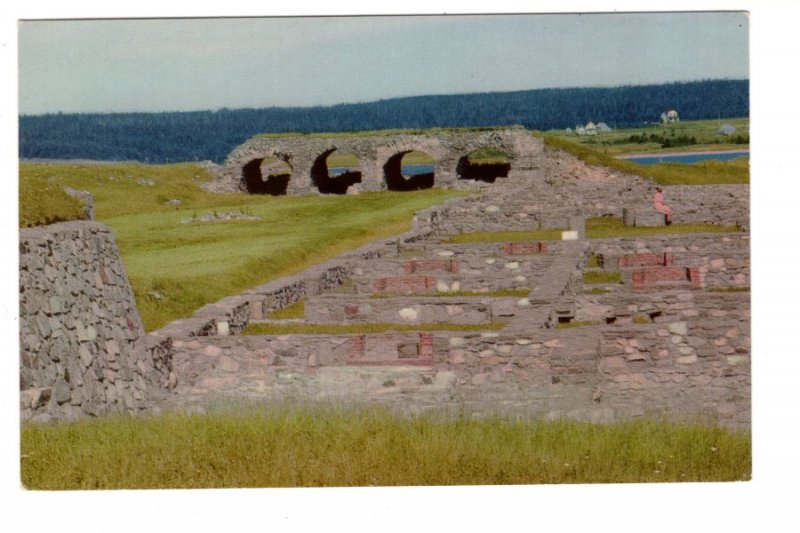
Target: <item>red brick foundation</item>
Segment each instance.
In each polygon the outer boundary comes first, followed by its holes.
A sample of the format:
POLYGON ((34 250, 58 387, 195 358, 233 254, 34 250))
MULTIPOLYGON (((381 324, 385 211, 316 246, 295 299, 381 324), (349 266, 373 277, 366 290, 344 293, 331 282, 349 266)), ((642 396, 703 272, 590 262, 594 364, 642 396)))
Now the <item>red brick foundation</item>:
POLYGON ((350 357, 346 364, 349 366, 433 366, 433 333, 420 333, 417 348, 418 357, 403 357, 398 353, 395 358, 387 359, 373 359, 367 360, 363 359, 365 353, 366 343, 366 335, 358 335, 350 338, 350 357))
POLYGON ((530 242, 506 243, 503 248, 505 254, 510 255, 522 255, 543 254, 547 254, 547 243, 539 241, 528 241, 530 242))
POLYGON ((671 288, 702 289, 702 282, 700 273, 698 268, 671 267, 653 267, 634 271, 632 277, 633 291, 647 291, 671 288))

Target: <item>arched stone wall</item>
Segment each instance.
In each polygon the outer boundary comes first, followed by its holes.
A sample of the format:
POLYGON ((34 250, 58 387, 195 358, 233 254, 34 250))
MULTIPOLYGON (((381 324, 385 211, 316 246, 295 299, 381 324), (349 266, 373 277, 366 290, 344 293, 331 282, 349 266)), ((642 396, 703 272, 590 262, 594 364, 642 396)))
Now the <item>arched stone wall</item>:
MULTIPOLYGON (((459 160, 457 166, 457 173, 460 179, 479 181, 490 183, 494 183, 497 178, 503 178, 507 177, 511 169, 511 164, 508 159, 508 154, 504 151, 506 161, 486 164, 475 164, 470 161, 469 157, 478 150, 476 150, 462 156, 459 160)), ((486 147, 498 149, 498 147, 492 146, 486 147)))
MULTIPOLYGON (((464 169, 462 158, 480 148, 493 146, 508 154, 509 176, 540 168, 543 155, 543 142, 520 127, 480 131, 452 130, 417 134, 413 133, 373 134, 361 136, 338 136, 332 135, 258 136, 252 138, 233 150, 220 170, 215 189, 248 191, 248 185, 246 168, 252 171, 253 160, 272 157, 286 161, 292 168, 292 174, 286 185, 286 194, 341 193, 351 184, 359 182, 359 188, 366 191, 388 189, 387 170, 393 171, 398 155, 416 150, 429 154, 435 161, 434 185, 445 188, 465 186, 459 178, 464 169), (351 153, 361 160, 360 183, 354 174, 339 182, 328 178, 325 157, 335 150, 351 153)), ((421 187, 409 186, 406 191, 421 187)))
POLYGON ((338 150, 335 148, 326 150, 315 159, 312 165, 311 172, 311 180, 315 187, 323 194, 345 194, 347 190, 350 186, 361 182, 362 178, 362 171, 349 171, 334 178, 330 177, 330 171, 328 167, 327 159, 330 155, 338 150))

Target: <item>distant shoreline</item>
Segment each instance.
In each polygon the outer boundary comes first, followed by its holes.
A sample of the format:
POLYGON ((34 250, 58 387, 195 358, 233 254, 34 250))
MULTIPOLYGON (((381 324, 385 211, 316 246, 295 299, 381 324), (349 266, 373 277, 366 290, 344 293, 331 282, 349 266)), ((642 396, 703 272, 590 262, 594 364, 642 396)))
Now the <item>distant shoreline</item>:
POLYGON ((117 164, 121 165, 126 164, 149 164, 141 161, 131 160, 120 161, 116 160, 101 160, 79 159, 58 159, 36 158, 20 158, 18 162, 23 163, 59 164, 117 164))
POLYGON ((748 149, 721 150, 701 151, 664 152, 650 153, 641 153, 623 154, 615 156, 618 159, 626 159, 650 157, 665 157, 680 156, 703 155, 710 155, 732 153, 745 153, 749 155, 750 150, 748 149))

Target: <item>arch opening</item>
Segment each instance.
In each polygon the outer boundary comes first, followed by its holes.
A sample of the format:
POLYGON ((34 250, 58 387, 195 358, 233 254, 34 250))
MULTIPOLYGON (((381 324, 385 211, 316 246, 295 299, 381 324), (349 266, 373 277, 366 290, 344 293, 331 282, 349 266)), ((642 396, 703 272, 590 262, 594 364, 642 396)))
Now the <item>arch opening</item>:
POLYGON ((396 154, 390 157, 384 165, 384 178, 389 191, 409 191, 432 188, 435 180, 435 160, 425 152, 408 150, 396 154))
POLYGON ((362 182, 361 162, 354 154, 340 151, 334 148, 324 152, 315 159, 311 171, 311 178, 313 183, 322 194, 345 194, 350 186, 362 182))
POLYGON ((457 165, 457 172, 459 179, 465 179, 490 183, 494 183, 497 178, 503 178, 507 177, 511 167, 508 154, 500 148, 492 146, 487 146, 475 150, 460 158, 457 165))
POLYGON ((250 161, 242 167, 242 177, 245 188, 248 193, 255 194, 261 194, 277 196, 282 195, 286 195, 289 181, 291 177, 292 169, 287 160, 282 158, 259 158, 250 161))

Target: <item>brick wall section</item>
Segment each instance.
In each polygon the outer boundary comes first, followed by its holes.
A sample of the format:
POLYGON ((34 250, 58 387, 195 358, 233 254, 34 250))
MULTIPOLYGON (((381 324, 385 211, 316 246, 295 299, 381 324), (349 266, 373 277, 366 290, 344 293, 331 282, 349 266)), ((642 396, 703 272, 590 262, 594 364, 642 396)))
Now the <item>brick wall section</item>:
POLYGON ((591 240, 591 250, 605 257, 605 269, 612 265, 618 265, 618 257, 634 254, 651 254, 672 253, 672 266, 696 267, 700 273, 702 288, 715 288, 748 287, 750 283, 750 236, 745 233, 727 233, 715 235, 701 234, 654 236, 646 239, 638 238, 591 240))
POLYGON ((363 359, 365 353, 366 339, 365 335, 355 335, 350 337, 349 343, 350 349, 350 360, 359 360, 363 359))
POLYGON ((131 289, 111 229, 97 222, 70 222, 20 230, 20 378, 22 419, 36 420, 67 419, 118 412, 135 412, 152 407, 175 383, 177 377, 172 371, 170 340, 145 335, 131 289))
POLYGON ((438 272, 459 273, 459 262, 455 260, 410 260, 405 263, 403 270, 406 275, 414 274, 420 272, 438 272))
POLYGON ((545 254, 547 253, 547 242, 537 241, 539 242, 528 242, 506 243, 503 247, 503 252, 507 255, 522 255, 545 254))
POLYGON ((695 290, 703 288, 699 268, 671 267, 652 267, 638 270, 632 272, 632 289, 635 291, 643 291, 662 290, 666 287, 677 288, 690 288, 695 290))

